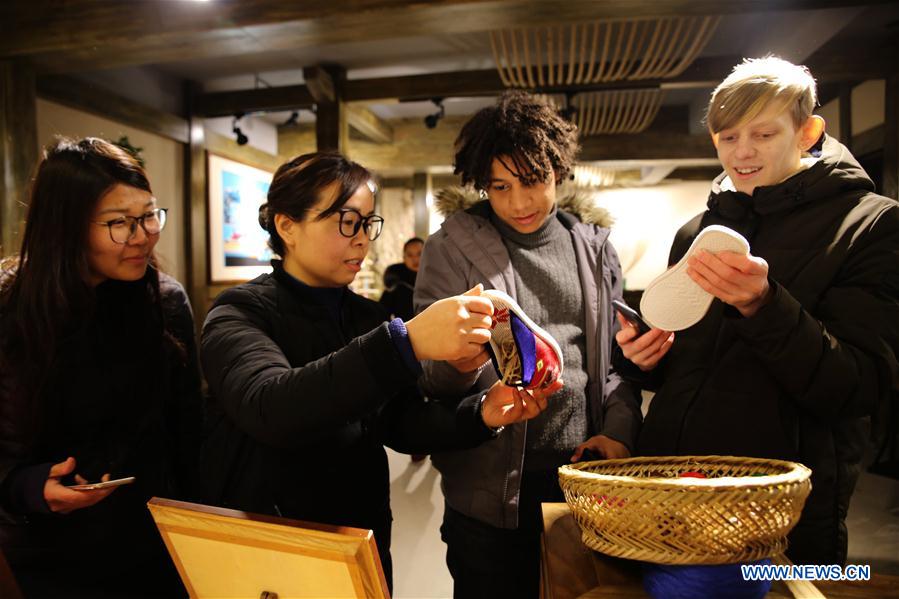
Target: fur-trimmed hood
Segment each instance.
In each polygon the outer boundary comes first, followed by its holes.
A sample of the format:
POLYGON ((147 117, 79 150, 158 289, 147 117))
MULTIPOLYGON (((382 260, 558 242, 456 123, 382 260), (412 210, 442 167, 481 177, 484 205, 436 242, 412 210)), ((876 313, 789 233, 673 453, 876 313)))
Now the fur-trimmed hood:
MULTIPOLYGON (((610 228, 614 221, 609 211, 597 205, 586 193, 576 191, 572 193, 564 193, 557 201, 558 208, 576 216, 584 223, 610 228)), ((442 189, 435 194, 435 209, 446 218, 457 212, 466 210, 482 200, 477 191, 469 187, 451 186, 442 189)))

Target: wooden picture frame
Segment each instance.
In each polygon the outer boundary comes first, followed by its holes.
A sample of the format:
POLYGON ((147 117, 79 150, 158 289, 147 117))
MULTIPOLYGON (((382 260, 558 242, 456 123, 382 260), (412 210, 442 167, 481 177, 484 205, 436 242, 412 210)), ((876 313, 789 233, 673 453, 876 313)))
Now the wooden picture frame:
POLYGON ((258 220, 259 206, 266 201, 267 192, 273 176, 273 172, 243 163, 212 153, 207 153, 207 179, 208 183, 207 208, 209 227, 208 235, 209 283, 214 284, 245 282, 271 270, 270 261, 273 256, 267 244, 269 234, 260 227, 258 220))
POLYGON ((306 598, 316 597, 390 599, 372 530, 318 524, 153 497, 147 505, 186 588, 191 598, 234 597, 253 598, 276 596, 280 599, 291 597, 306 598))

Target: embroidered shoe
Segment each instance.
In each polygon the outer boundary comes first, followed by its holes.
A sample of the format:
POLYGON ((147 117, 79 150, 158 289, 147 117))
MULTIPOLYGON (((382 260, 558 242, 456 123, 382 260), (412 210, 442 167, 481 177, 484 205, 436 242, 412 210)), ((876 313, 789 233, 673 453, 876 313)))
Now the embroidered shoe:
POLYGON ((501 291, 490 289, 482 293, 492 301, 494 308, 492 334, 489 346, 492 361, 502 382, 510 386, 518 386, 528 389, 538 389, 547 387, 560 378, 563 368, 563 360, 561 351, 557 343, 550 335, 531 320, 511 297, 501 291))
POLYGON ((723 251, 729 251, 745 255, 749 254, 749 243, 742 235, 726 227, 718 225, 710 225, 699 233, 688 250, 678 263, 664 272, 647 285, 640 302, 640 310, 643 318, 654 327, 669 331, 679 331, 690 327, 703 318, 712 302, 713 296, 692 280, 686 272, 688 259, 701 249, 714 254, 723 251))

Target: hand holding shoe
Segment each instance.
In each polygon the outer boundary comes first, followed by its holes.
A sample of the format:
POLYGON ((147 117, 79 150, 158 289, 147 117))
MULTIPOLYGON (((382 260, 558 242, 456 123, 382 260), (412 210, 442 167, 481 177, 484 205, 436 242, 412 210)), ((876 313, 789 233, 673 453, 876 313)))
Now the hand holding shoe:
POLYGON ((745 318, 754 315, 769 299, 771 289, 768 280, 768 264, 763 258, 729 252, 714 254, 702 250, 689 258, 687 273, 691 279, 706 291, 722 301, 735 307, 745 318))
POLYGON ((484 288, 479 284, 461 296, 455 296, 437 301, 405 324, 411 345, 418 360, 471 360, 484 350, 483 345, 489 342, 491 335, 493 305, 490 300, 480 296, 484 288))
MULTIPOLYGON (((729 228, 718 225, 710 225, 699 232, 687 251, 679 261, 657 277, 647 285, 640 302, 640 311, 644 319, 652 326, 671 331, 685 330, 698 322, 705 316, 714 297, 719 297, 712 290, 712 286, 703 286, 695 275, 698 256, 703 255, 709 256, 727 253, 749 257, 749 242, 739 233, 729 228)), ((766 263, 764 267, 767 273, 766 263)))
POLYGON ((459 360, 449 360, 448 363, 459 372, 464 374, 476 371, 482 366, 490 361, 489 353, 484 349, 481 350, 478 354, 471 358, 463 358, 459 360))
POLYGON ((496 428, 509 425, 521 421, 528 420, 540 414, 548 406, 548 398, 564 386, 562 380, 558 379, 544 389, 538 389, 530 391, 515 387, 508 386, 499 381, 494 384, 488 392, 481 407, 481 415, 485 425, 491 428, 496 428))

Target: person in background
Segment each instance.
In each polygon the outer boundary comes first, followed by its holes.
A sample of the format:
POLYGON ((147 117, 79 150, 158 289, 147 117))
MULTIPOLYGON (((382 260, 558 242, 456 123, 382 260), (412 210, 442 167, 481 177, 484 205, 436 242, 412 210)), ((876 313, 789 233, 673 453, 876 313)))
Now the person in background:
POLYGON ((192 500, 201 431, 200 385, 191 309, 181 284, 159 270, 153 252, 166 223, 166 210, 158 206, 145 173, 134 157, 118 146, 96 138, 62 139, 45 150, 33 184, 20 254, 4 263, 0 288, 0 544, 26 597, 102 597, 185 596, 185 591, 145 504, 152 496, 192 500), (132 485, 96 490, 73 490, 70 485, 134 476, 132 485))
POLYGON ((383 281, 385 290, 379 301, 387 309, 391 316, 409 320, 414 316, 413 303, 413 293, 424 241, 418 237, 414 237, 405 242, 403 249, 403 262, 391 265, 384 272, 383 281))
POLYGON ((640 455, 736 455, 799 461, 812 469, 812 488, 799 522, 790 534, 787 555, 798 564, 845 564, 848 540, 845 520, 865 449, 869 419, 887 401, 899 378, 899 203, 874 193, 874 185, 847 148, 826 134, 824 119, 812 113, 816 103, 816 84, 808 70, 775 57, 745 60, 712 92, 706 121, 724 171, 713 183, 707 210, 684 225, 675 236, 668 263, 687 259, 690 279, 716 298, 701 322, 675 334, 656 329, 638 336, 634 326, 624 326, 616 337, 623 353, 619 369, 655 392, 637 445, 640 455), (722 225, 741 233, 750 243, 750 255, 700 252, 685 256, 694 238, 709 225, 722 225))

